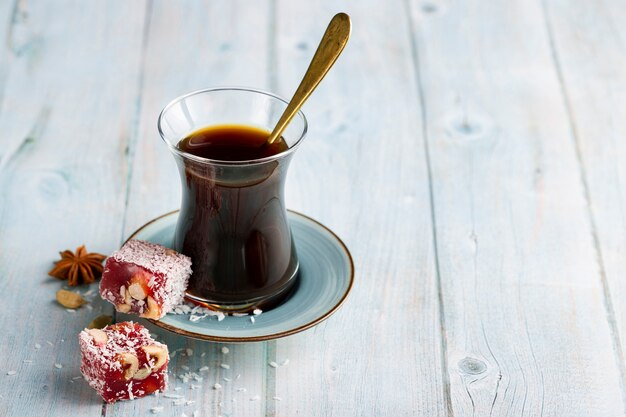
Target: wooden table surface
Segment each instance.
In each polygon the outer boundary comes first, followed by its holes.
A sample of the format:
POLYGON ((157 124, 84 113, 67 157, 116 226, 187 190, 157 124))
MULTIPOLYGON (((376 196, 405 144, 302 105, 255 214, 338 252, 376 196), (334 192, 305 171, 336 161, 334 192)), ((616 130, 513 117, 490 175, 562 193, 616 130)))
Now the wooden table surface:
POLYGON ((624 416, 626 411, 626 278, 626 4, 618 1, 548 0, 238 1, 88 1, 3 0, 0 4, 0 342, 0 416, 149 416, 154 406, 167 416, 624 416), (304 108, 310 123, 309 136, 292 162, 287 187, 287 205, 328 225, 343 239, 353 254, 357 272, 354 289, 343 308, 323 324, 300 334, 270 342, 230 346, 226 355, 218 344, 184 339, 150 327, 172 350, 191 348, 193 355, 176 354, 170 370, 210 368, 197 390, 178 378, 169 389, 194 403, 178 405, 163 396, 105 405, 80 377, 77 333, 98 314, 112 314, 112 307, 95 297, 90 305, 70 313, 53 301, 60 282, 46 275, 59 251, 85 243, 90 250, 110 254, 137 226, 179 205, 180 187, 174 161, 156 131, 157 114, 170 99, 194 89, 222 85, 252 86, 291 96, 331 15, 346 10, 353 19, 352 39, 344 54, 304 108), (290 364, 273 369, 268 363, 288 360, 290 364))

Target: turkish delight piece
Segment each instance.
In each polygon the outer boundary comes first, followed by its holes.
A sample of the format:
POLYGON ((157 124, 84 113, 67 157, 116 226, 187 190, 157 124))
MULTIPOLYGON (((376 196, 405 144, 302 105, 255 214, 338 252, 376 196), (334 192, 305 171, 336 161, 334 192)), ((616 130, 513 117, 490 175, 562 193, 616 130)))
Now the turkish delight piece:
POLYGON ((158 391, 162 392, 166 390, 168 381, 167 368, 169 358, 167 346, 152 339, 147 329, 138 323, 128 322, 123 322, 116 324, 110 325, 102 329, 85 329, 79 335, 79 341, 82 358, 80 369, 85 379, 99 394, 106 402, 111 403, 121 400, 126 400, 143 397, 158 391))
POLYGON ((136 314, 142 317, 153 319, 157 319, 162 317, 183 301, 184 294, 192 271, 190 258, 173 250, 160 245, 138 240, 131 239, 117 251, 107 258, 100 283, 100 293, 102 298, 112 303, 119 312, 136 314))

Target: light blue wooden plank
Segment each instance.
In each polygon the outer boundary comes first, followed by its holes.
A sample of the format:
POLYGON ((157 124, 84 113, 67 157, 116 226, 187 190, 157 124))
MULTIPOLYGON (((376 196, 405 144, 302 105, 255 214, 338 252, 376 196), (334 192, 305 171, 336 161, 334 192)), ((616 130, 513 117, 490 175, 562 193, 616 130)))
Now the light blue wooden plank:
POLYGON ((14 30, 17 26, 17 21, 25 17, 18 6, 20 3, 16 0, 12 1, 5 1, 0 3, 0 45, 3 45, 0 48, 0 103, 2 100, 2 95, 6 81, 6 79, 14 53, 12 48, 14 35, 14 30))
POLYGON ((279 1, 277 5, 277 91, 288 96, 294 92, 328 22, 336 12, 344 11, 353 17, 352 37, 343 54, 304 107, 310 123, 308 137, 293 159, 287 189, 287 205, 315 218, 336 231, 352 251, 356 267, 355 287, 346 304, 325 323, 304 333, 276 342, 275 360, 278 364, 289 358, 290 363, 271 371, 276 380, 275 395, 283 400, 275 402, 276 415, 339 416, 446 416, 433 244, 421 115, 411 56, 410 33, 402 1, 311 2, 279 1))
POLYGON ((619 371, 615 361, 603 300, 604 296, 578 163, 568 117, 551 54, 550 44, 540 1, 493 2, 459 1, 425 4, 411 0, 411 15, 413 22, 432 173, 437 238, 453 416, 502 415, 555 416, 623 416, 619 371))
MULTIPOLYGON (((211 86, 228 85, 246 85, 261 88, 268 87, 268 56, 270 11, 268 2, 203 2, 191 1, 179 2, 155 1, 152 8, 148 41, 146 47, 142 94, 136 147, 131 151, 134 155, 131 186, 129 194, 124 233, 128 235, 152 218, 179 207, 180 201, 180 179, 172 157, 156 131, 156 119, 162 108, 172 99, 187 92, 211 86)), ((266 414, 265 388, 267 363, 266 343, 231 346, 228 354, 223 354, 219 344, 191 340, 169 334, 152 326, 148 327, 160 336, 172 352, 181 349, 172 360, 170 368, 171 394, 184 396, 191 404, 176 405, 174 399, 163 397, 150 397, 137 401, 120 403, 107 407, 107 416, 148 415, 152 407, 164 407, 162 415, 180 416, 184 411, 190 417, 195 410, 201 416, 234 415, 253 416, 266 414), (175 376, 188 372, 184 367, 201 375, 203 380, 185 382, 175 376), (193 350, 193 357, 182 356, 187 348, 193 350), (214 383, 220 383, 223 389, 213 390, 214 383), (221 362, 230 365, 230 369, 220 368, 221 362), (259 401, 249 400, 258 395, 259 401), (210 369, 199 372, 205 366, 210 369), (192 385, 200 387, 191 390, 192 385), (229 383, 224 377, 232 379, 229 383)))
POLYGON ((12 42, 2 44, 2 56, 9 57, 0 111, 0 290, 4 296, 0 311, 1 340, 0 347, 0 415, 100 416, 103 402, 82 380, 73 380, 79 373, 80 358, 77 340, 77 333, 99 313, 112 310, 95 301, 90 311, 86 306, 74 313, 67 312, 54 301, 60 282, 46 275, 59 251, 85 243, 91 251, 110 252, 120 239, 128 163, 125 152, 133 122, 145 5, 144 1, 129 3, 115 2, 76 3, 70 2, 20 1, 19 14, 10 29, 12 42))
POLYGON ((626 269, 626 210, 626 172, 624 168, 626 159, 626 146, 623 141, 626 136, 626 53, 624 46, 626 31, 621 23, 626 16, 626 7, 621 3, 602 1, 590 3, 581 1, 544 2, 547 25, 553 40, 553 58, 561 76, 563 93, 570 114, 572 131, 583 169, 581 175, 587 189, 589 209, 595 229, 596 249, 606 294, 605 306, 613 330, 615 357, 621 368, 622 394, 626 392, 626 365, 624 354, 626 343, 626 282, 623 277, 626 269))

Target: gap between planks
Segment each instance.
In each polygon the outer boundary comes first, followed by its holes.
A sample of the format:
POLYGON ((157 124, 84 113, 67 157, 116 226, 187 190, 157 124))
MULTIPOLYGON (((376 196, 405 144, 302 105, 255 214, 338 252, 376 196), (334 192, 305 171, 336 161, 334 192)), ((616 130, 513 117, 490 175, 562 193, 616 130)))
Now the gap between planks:
POLYGON ((437 222, 434 198, 432 168, 429 144, 427 113, 422 80, 420 70, 419 50, 416 41, 416 26, 409 2, 409 0, 403 0, 403 5, 407 19, 409 40, 411 48, 411 55, 415 80, 417 88, 416 94, 419 102, 420 112, 419 116, 422 120, 422 132, 424 146, 424 150, 428 182, 428 191, 431 221, 431 231, 434 256, 439 315, 440 333, 440 352, 442 363, 441 375, 442 377, 442 390, 447 416, 454 417, 454 412, 452 407, 450 381, 448 369, 448 359, 447 338, 445 316, 445 308, 443 297, 438 248, 437 231, 437 222))
POLYGON ((555 44, 553 27, 548 9, 546 5, 546 0, 540 0, 542 12, 548 38, 551 56, 558 82, 569 125, 570 136, 574 146, 581 184, 583 189, 587 215, 591 229, 594 251, 598 266, 607 321, 610 330, 615 358, 620 374, 620 386, 624 410, 626 414, 626 368, 619 330, 606 273, 605 265, 592 206, 590 194, 588 177, 584 166, 580 142, 580 138, 572 110, 569 94, 564 78, 558 51, 555 44))

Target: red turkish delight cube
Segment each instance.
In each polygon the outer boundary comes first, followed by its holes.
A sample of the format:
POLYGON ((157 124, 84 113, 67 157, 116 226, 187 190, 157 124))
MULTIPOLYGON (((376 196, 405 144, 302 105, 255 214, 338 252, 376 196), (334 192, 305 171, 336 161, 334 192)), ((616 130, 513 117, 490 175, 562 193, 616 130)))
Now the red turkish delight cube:
POLYGON ((146 318, 157 319, 162 317, 183 301, 184 294, 191 272, 191 259, 173 250, 160 245, 138 240, 131 239, 117 251, 107 258, 100 283, 100 293, 102 298, 114 304, 117 310, 124 313, 133 313, 146 318))
POLYGON ((125 400, 143 397, 158 391, 166 390, 168 381, 167 368, 169 358, 167 346, 152 339, 147 329, 138 323, 128 322, 123 322, 107 326, 103 329, 85 329, 79 335, 79 341, 82 357, 80 369, 85 379, 91 387, 95 389, 106 402, 111 403, 121 400, 125 400))

